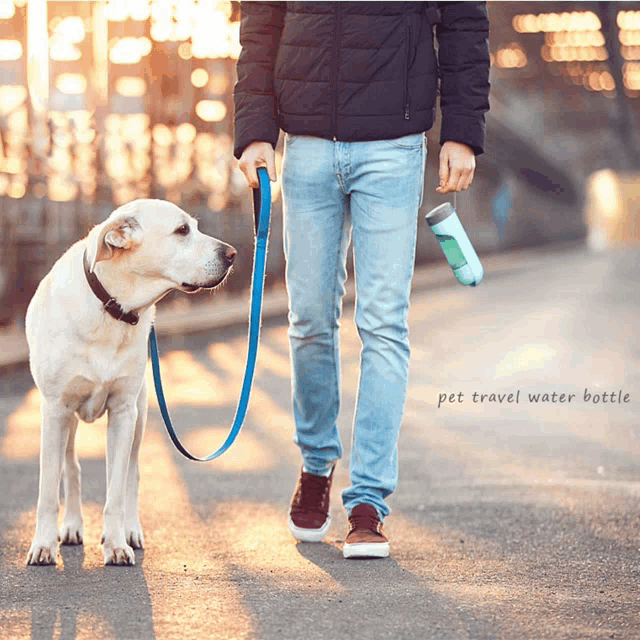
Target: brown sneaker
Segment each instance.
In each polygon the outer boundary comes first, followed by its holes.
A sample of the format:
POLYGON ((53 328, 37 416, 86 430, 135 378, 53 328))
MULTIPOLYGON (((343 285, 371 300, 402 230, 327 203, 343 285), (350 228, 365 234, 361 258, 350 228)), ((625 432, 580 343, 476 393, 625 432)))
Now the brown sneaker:
POLYGON ((291 503, 288 524, 292 535, 298 540, 306 542, 320 542, 325 536, 329 528, 331 520, 329 513, 330 492, 334 467, 328 477, 313 474, 302 471, 291 503))
POLYGON ((343 547, 343 558, 383 558, 389 556, 390 546, 388 539, 382 531, 382 524, 374 506, 364 503, 355 506, 352 510, 349 519, 349 531, 343 547))

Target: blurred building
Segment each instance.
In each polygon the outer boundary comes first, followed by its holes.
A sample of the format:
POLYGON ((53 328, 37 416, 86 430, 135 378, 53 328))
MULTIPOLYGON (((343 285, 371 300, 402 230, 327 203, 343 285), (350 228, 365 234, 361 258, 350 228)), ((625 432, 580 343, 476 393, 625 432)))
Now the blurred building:
MULTIPOLYGON (((19 321, 37 284, 62 251, 108 215, 114 207, 137 197, 170 199, 198 217, 203 230, 233 243, 240 251, 236 273, 227 287, 232 291, 247 286, 250 276, 253 234, 248 190, 232 156, 232 91, 239 46, 239 3, 216 0, 55 0, 0 0, 0 325, 19 321)), ((632 153, 640 82, 640 3, 542 2, 490 2, 492 70, 492 109, 488 117, 487 153, 478 160, 477 181, 469 192, 458 195, 457 206, 473 240, 481 252, 584 237, 583 201, 589 176, 602 168, 632 169, 636 160, 632 153)), ((275 187, 269 266, 270 281, 283 277, 278 191, 275 187)), ((430 150, 423 209, 427 210, 443 201, 437 194, 437 127, 429 134, 430 150)), ((417 258, 421 261, 441 258, 430 234, 421 232, 417 258)))

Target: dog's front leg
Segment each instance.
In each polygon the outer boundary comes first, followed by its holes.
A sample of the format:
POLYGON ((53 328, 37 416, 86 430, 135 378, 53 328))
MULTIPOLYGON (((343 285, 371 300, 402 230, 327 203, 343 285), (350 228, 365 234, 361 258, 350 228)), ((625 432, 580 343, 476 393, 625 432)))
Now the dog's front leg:
POLYGON ((63 471, 63 482, 65 501, 63 524, 60 530, 60 540, 63 545, 74 545, 83 543, 83 520, 81 498, 81 470, 75 450, 75 439, 78 422, 74 415, 70 428, 65 455, 63 471))
POLYGON ((126 518, 125 523, 126 539, 132 548, 144 548, 144 540, 139 517, 139 465, 138 460, 140 447, 144 433, 147 417, 147 391, 146 380, 143 379, 141 389, 137 401, 137 417, 129 464, 126 492, 126 499, 125 508, 126 518))
POLYGON ((130 565, 135 564, 135 558, 133 550, 126 541, 125 526, 125 493, 130 457, 132 448, 137 417, 137 409, 134 403, 125 402, 109 408, 107 436, 107 497, 104 510, 104 528, 102 538, 103 552, 105 565, 130 565))
POLYGON ((58 544, 58 523, 60 480, 64 455, 72 422, 76 419, 72 412, 59 403, 42 398, 42 405, 39 492, 37 506, 35 535, 27 557, 27 564, 36 565, 45 565, 56 564, 58 544))

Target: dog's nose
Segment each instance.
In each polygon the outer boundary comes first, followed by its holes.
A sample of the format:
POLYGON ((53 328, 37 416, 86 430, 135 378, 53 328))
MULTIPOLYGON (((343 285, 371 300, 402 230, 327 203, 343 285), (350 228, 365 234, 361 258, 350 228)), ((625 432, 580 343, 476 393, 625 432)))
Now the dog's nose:
POLYGON ((233 263, 234 260, 237 254, 237 253, 236 249, 229 245, 225 251, 225 257, 229 263, 233 263))

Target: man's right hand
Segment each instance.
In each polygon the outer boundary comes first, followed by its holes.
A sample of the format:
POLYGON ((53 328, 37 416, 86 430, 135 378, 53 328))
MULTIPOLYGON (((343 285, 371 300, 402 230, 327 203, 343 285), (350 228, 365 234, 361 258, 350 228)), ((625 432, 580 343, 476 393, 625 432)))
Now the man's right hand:
POLYGON ((275 152, 273 147, 270 143, 262 141, 253 141, 243 152, 239 160, 239 168, 243 173, 250 188, 259 188, 259 182, 257 174, 257 169, 262 166, 266 166, 270 180, 274 183, 277 179, 277 174, 275 162, 275 152))

